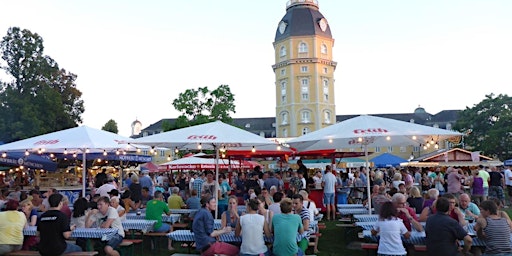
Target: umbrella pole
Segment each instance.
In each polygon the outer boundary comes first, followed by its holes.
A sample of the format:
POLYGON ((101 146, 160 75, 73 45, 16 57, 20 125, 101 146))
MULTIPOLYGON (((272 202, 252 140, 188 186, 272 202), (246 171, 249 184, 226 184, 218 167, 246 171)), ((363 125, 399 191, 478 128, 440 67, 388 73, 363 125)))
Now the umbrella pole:
POLYGON ((82 157, 83 155, 82 164, 83 169, 82 172, 82 197, 84 197, 85 199, 86 193, 86 176, 87 172, 86 163, 86 151, 84 148, 83 152, 82 157))
POLYGON ((215 184, 215 190, 214 195, 213 195, 217 202, 215 210, 215 218, 217 218, 218 214, 218 203, 219 197, 218 199, 219 183, 218 185, 219 177, 219 148, 217 147, 215 147, 216 156, 215 161, 215 173, 216 177, 215 184))
POLYGON ((366 177, 367 182, 366 187, 367 185, 367 196, 368 208, 369 214, 372 214, 372 204, 371 200, 370 183, 369 162, 368 149, 368 145, 365 143, 364 147, 365 151, 366 166, 365 167, 367 171, 366 177))

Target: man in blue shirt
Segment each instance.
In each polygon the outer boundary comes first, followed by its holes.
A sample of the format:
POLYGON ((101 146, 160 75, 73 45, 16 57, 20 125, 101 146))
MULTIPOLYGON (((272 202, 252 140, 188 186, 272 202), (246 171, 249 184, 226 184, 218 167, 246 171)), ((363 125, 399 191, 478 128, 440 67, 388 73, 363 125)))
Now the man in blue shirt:
POLYGON ((239 251, 239 248, 233 245, 215 240, 215 237, 232 231, 230 225, 220 230, 214 230, 214 220, 211 211, 215 211, 217 202, 214 197, 203 197, 201 201, 202 208, 195 214, 192 229, 194 236, 197 250, 201 251, 201 255, 207 256, 216 254, 231 255, 238 255, 239 251))

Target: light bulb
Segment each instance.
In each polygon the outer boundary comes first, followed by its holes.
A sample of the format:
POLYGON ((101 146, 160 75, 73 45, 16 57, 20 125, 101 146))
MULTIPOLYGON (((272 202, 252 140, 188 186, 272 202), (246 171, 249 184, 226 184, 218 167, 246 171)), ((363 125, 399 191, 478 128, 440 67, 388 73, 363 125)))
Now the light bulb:
POLYGON ((251 153, 255 153, 256 151, 255 147, 253 146, 251 151, 253 152, 251 153))
POLYGON ((202 144, 200 142, 197 147, 198 149, 202 149, 202 144))
POLYGON ((103 155, 106 156, 107 156, 107 154, 106 150, 104 150, 103 155))

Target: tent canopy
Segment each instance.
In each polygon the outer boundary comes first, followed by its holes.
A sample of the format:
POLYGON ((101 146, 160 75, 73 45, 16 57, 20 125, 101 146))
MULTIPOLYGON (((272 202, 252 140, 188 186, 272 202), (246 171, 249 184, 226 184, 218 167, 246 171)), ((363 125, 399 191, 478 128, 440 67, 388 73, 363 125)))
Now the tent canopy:
POLYGON ((42 169, 48 171, 57 171, 57 163, 56 163, 45 157, 32 154, 30 154, 27 156, 22 152, 10 152, 5 154, 5 157, 0 157, 0 165, 5 166, 23 166, 27 168, 36 169, 42 169))
POLYGON ((395 167, 400 166, 400 163, 406 162, 408 161, 404 159, 395 155, 388 153, 384 153, 382 154, 371 159, 371 160, 377 168, 391 167, 395 167))

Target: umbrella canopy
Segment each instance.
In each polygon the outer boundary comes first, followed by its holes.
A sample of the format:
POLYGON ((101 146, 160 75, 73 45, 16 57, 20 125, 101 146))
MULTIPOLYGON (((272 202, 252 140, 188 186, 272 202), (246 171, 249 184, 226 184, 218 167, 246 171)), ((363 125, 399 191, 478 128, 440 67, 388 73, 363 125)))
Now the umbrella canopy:
POLYGON ((185 149, 214 149, 223 148, 227 150, 252 150, 253 146, 257 150, 259 146, 266 146, 273 145, 275 150, 278 146, 277 143, 239 128, 226 124, 220 121, 208 123, 179 129, 139 138, 135 139, 133 143, 141 144, 151 146, 158 146, 170 148, 185 149))
MULTIPOLYGON (((379 117, 366 115, 361 115, 310 133, 288 141, 288 144, 299 151, 305 151, 331 149, 358 148, 364 147, 366 162, 366 166, 369 166, 368 153, 368 146, 379 147, 404 145, 417 145, 429 142, 433 140, 437 142, 449 139, 458 136, 462 136, 462 134, 457 132, 401 121, 379 117)), ((369 179, 367 179, 367 195, 370 199, 369 179)), ((371 200, 369 200, 369 209, 371 209, 371 200)))
POLYGON ((83 153, 82 193, 85 198, 86 155, 90 152, 111 152, 121 150, 132 150, 136 148, 132 145, 128 144, 132 139, 102 130, 95 129, 87 126, 80 126, 72 128, 41 135, 26 139, 2 145, 0 145, 0 152, 19 151, 55 153, 83 153))
MULTIPOLYGON (((244 130, 224 123, 220 121, 216 121, 210 123, 202 124, 152 135, 135 139, 134 143, 146 145, 154 147, 158 146, 177 149, 214 149, 216 152, 215 171, 216 169, 216 180, 218 180, 219 168, 219 156, 221 150, 257 150, 261 146, 272 146, 276 149, 281 146, 275 142, 244 130)), ((218 195, 212 195, 216 198, 218 195)))
POLYGON ((392 154, 388 153, 384 153, 371 159, 372 162, 374 163, 375 167, 381 168, 386 167, 393 167, 400 166, 400 163, 407 162, 407 160, 392 154))
POLYGON ((364 115, 355 117, 327 127, 290 140, 286 143, 299 151, 331 149, 359 148, 363 145, 375 146, 378 147, 404 145, 418 145, 432 140, 436 141, 442 141, 457 136, 462 136, 462 133, 412 123, 374 116, 364 115))
POLYGON ((9 154, 5 154, 5 156, 0 157, 0 165, 11 166, 23 166, 28 168, 37 169, 42 169, 48 171, 55 171, 57 168, 57 164, 48 158, 41 156, 31 154, 27 156, 22 152, 10 152, 9 154))
POLYGON ((43 152, 61 153, 65 151, 69 153, 80 153, 86 150, 90 152, 103 152, 103 150, 134 149, 135 147, 124 143, 129 143, 131 139, 120 135, 102 130, 96 129, 86 126, 81 126, 54 132, 25 139, 2 145, 0 145, 0 152, 13 151, 23 151, 27 150, 31 152, 43 152))

